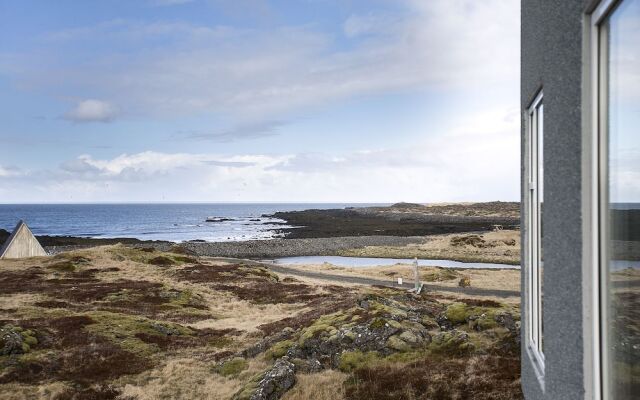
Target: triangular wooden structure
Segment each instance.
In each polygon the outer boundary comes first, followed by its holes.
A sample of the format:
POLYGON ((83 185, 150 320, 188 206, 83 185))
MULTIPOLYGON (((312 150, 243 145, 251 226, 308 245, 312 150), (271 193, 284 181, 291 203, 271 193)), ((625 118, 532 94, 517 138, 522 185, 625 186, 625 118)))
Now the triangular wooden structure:
POLYGON ((36 238, 28 227, 24 221, 20 220, 11 234, 0 250, 0 259, 7 258, 21 258, 39 256, 46 256, 47 254, 36 238))

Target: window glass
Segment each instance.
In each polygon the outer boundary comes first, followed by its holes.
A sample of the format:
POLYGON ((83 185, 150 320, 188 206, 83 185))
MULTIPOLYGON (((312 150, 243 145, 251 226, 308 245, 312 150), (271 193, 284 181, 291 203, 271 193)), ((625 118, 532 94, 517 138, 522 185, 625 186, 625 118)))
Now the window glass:
POLYGON ((606 36, 600 48, 607 74, 607 86, 604 111, 608 108, 607 135, 604 147, 607 158, 607 182, 604 188, 606 192, 604 266, 604 301, 605 387, 611 399, 640 399, 640 0, 624 0, 611 15, 601 31, 606 36))
POLYGON ((529 253, 527 269, 528 317, 528 331, 529 347, 534 350, 534 354, 542 366, 544 360, 543 353, 543 315, 542 311, 543 285, 543 230, 542 219, 544 191, 544 155, 543 148, 544 108, 541 95, 537 97, 528 112, 529 119, 528 124, 530 134, 529 143, 529 168, 530 192, 528 204, 529 213, 528 230, 528 245, 529 253))
POLYGON ((538 127, 537 131, 538 135, 537 148, 538 157, 537 166, 537 206, 538 210, 537 215, 537 277, 538 307, 539 311, 538 320, 538 334, 539 340, 538 347, 541 352, 543 351, 543 274, 544 267, 543 260, 543 216, 544 194, 544 141, 543 128, 544 104, 539 104, 537 113, 538 127))

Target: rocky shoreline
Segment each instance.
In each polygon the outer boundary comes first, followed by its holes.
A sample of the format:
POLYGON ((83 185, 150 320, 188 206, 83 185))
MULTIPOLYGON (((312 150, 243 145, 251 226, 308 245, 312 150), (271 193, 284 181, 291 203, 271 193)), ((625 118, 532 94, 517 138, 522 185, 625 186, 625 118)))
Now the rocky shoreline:
POLYGON ((348 237, 266 240, 258 240, 239 242, 215 242, 209 243, 187 242, 180 245, 197 255, 238 258, 271 258, 295 256, 310 256, 314 255, 325 256, 339 255, 341 251, 369 246, 399 246, 416 243, 425 242, 425 237, 372 236, 361 236, 357 237, 348 237))
MULTIPOLYGON (((352 237, 318 238, 259 240, 228 242, 202 242, 194 241, 177 244, 170 242, 148 241, 126 242, 122 243, 135 247, 152 247, 161 251, 168 251, 177 246, 194 255, 201 256, 238 258, 261 259, 295 256, 309 256, 314 255, 327 256, 340 255, 342 251, 361 248, 369 246, 401 246, 426 242, 426 237, 372 236, 358 236, 352 237)), ((90 247, 98 245, 115 244, 118 240, 111 243, 88 243, 68 245, 59 245, 45 246, 46 250, 53 255, 66 251, 90 247)))
POLYGON ((386 207, 364 207, 340 209, 312 209, 300 211, 278 212, 268 216, 285 220, 287 224, 296 228, 284 228, 275 230, 288 238, 312 238, 379 235, 384 236, 422 236, 438 234, 490 231, 497 225, 507 229, 515 229, 519 227, 519 203, 500 202, 450 206, 431 206, 409 203, 399 203, 386 207))

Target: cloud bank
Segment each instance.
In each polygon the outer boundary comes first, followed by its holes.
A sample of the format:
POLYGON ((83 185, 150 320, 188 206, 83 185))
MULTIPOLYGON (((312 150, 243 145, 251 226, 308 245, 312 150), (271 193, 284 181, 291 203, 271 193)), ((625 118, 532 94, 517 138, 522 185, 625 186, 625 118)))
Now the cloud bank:
MULTIPOLYGON (((285 118, 288 113, 363 95, 401 91, 504 87, 504 82, 517 82, 518 66, 518 2, 507 0, 470 1, 466 0, 404 0, 402 12, 390 14, 353 14, 344 21, 344 38, 339 38, 312 25, 285 25, 267 29, 201 25, 187 22, 147 22, 122 19, 51 33, 45 38, 52 51, 32 56, 21 63, 18 55, 14 71, 29 86, 42 87, 58 96, 75 96, 79 87, 86 93, 95 93, 135 115, 156 117, 210 113, 234 115, 238 121, 285 118), (94 59, 81 65, 56 54, 56 48, 98 53, 94 59), (50 65, 45 75, 36 65, 50 65), (107 47, 91 48, 96 43, 108 43, 107 47), (43 57, 44 62, 34 63, 33 57, 43 57), (137 46, 139 51, 131 52, 131 45, 137 46)), ((81 121, 104 121, 113 118, 113 110, 105 103, 87 99, 69 113, 69 119, 81 121)))
POLYGON ((446 134, 425 139, 410 147, 384 148, 370 148, 338 153, 315 152, 288 154, 238 154, 168 153, 149 151, 101 159, 87 154, 63 162, 56 169, 32 171, 18 179, 13 179, 0 171, 0 181, 5 201, 124 201, 273 201, 335 202, 340 201, 363 202, 516 200, 519 196, 518 186, 505 183, 518 181, 519 174, 517 149, 519 137, 513 133, 518 121, 506 117, 498 111, 483 112, 464 121, 446 134))

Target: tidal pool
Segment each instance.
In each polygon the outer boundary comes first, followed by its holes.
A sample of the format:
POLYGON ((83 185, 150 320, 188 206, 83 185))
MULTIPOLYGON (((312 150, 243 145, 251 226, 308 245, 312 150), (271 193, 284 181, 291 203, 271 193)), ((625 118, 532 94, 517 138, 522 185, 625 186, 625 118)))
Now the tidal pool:
MULTIPOLYGON (((284 265, 319 264, 328 263, 336 266, 347 267, 360 267, 364 268, 368 267, 391 266, 397 264, 411 264, 415 261, 411 259, 385 258, 351 257, 334 256, 300 256, 296 257, 287 257, 277 258, 269 261, 284 265)), ((418 259, 418 266, 435 266, 453 268, 499 269, 520 269, 518 265, 501 264, 493 263, 462 262, 447 260, 430 260, 418 259)))

